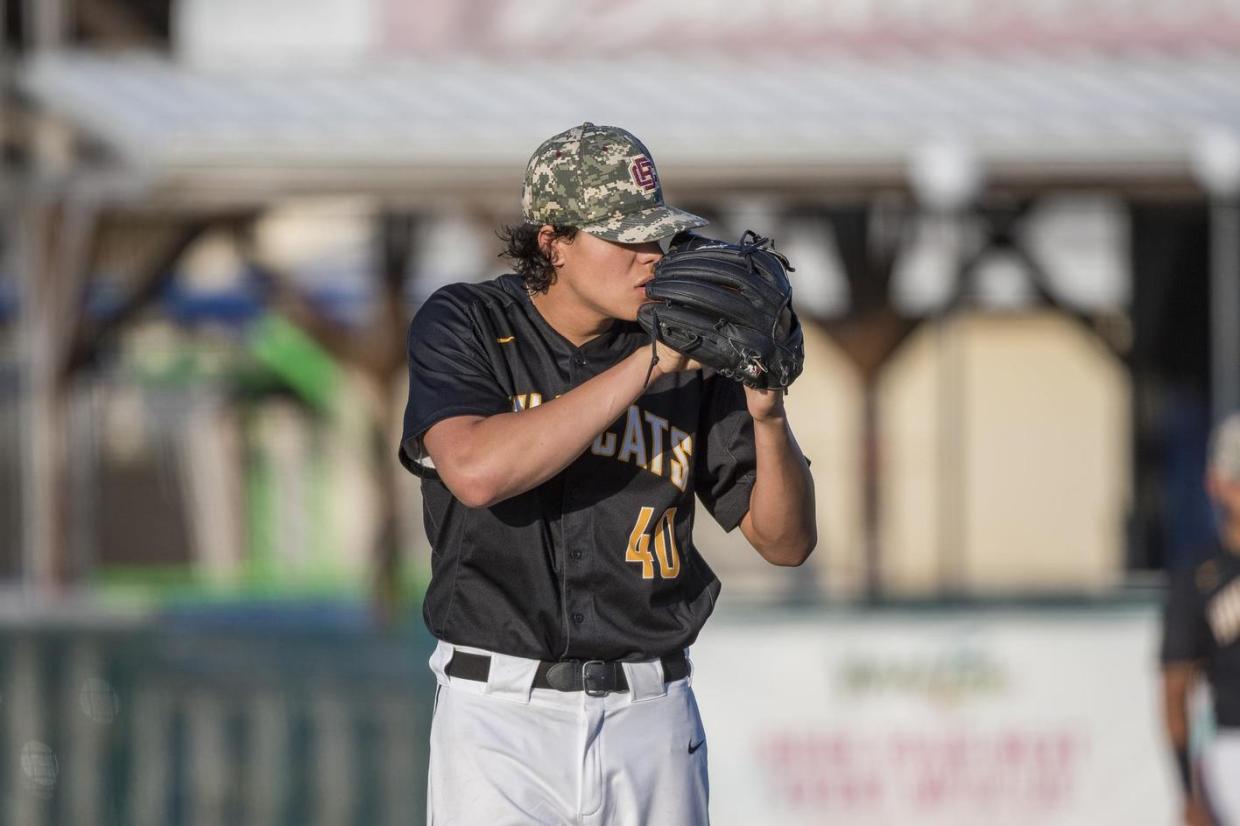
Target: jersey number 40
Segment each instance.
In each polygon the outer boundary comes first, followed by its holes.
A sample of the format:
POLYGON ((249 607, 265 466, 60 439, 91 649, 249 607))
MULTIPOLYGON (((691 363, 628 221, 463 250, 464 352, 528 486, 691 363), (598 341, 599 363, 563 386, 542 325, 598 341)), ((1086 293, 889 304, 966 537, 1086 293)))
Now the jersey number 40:
POLYGON ((656 555, 662 579, 674 579, 679 575, 681 565, 679 551, 676 543, 674 519, 677 507, 670 507, 660 516, 651 531, 650 525, 654 512, 652 507, 642 506, 629 539, 625 558, 626 562, 640 563, 643 579, 653 579, 656 555), (649 550, 653 535, 654 555, 649 550))

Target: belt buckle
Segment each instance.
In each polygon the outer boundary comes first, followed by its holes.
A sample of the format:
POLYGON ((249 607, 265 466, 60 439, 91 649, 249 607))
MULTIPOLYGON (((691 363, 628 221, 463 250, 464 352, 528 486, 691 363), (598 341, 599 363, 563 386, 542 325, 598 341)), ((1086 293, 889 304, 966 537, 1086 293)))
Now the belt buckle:
POLYGON ((611 673, 606 662, 599 660, 590 660, 582 663, 581 669, 583 690, 587 696, 596 697, 603 697, 611 693, 611 688, 607 687, 608 677, 611 673))

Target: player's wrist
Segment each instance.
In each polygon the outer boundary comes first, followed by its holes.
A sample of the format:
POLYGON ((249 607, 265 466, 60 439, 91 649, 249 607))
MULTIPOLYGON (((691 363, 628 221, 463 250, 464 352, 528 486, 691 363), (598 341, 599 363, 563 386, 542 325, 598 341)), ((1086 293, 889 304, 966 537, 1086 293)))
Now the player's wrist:
POLYGON ((667 372, 663 360, 652 353, 651 348, 643 347, 630 354, 622 364, 635 383, 634 399, 640 397, 651 384, 667 372))
POLYGON ((683 353, 661 341, 657 341, 655 347, 657 355, 657 362, 663 374, 701 369, 700 363, 683 353))
POLYGON ((762 423, 768 423, 776 427, 782 427, 786 422, 786 413, 783 391, 776 389, 757 389, 746 386, 745 391, 748 410, 756 425, 762 423))
POLYGON ((676 372, 701 368, 698 363, 659 342, 657 346, 653 351, 650 347, 643 347, 633 353, 629 358, 640 367, 640 374, 644 379, 643 390, 659 378, 676 372))
POLYGON ((774 432, 781 431, 787 426, 787 418, 782 410, 777 413, 767 414, 759 416, 752 416, 755 428, 764 429, 774 432))

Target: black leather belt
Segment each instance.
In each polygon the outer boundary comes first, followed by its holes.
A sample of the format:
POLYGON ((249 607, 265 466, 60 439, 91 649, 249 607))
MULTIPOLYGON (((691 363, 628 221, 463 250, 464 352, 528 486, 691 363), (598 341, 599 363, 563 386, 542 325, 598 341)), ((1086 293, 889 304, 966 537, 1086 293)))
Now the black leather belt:
MULTIPOLYGON (((540 661, 535 673, 533 687, 567 692, 584 690, 589 696, 601 696, 614 692, 627 692, 629 689, 621 661, 570 660, 557 662, 540 661)), ((447 676, 485 682, 489 677, 490 656, 455 651, 445 670, 447 676)), ((689 662, 683 652, 660 657, 665 683, 689 677, 689 662)))

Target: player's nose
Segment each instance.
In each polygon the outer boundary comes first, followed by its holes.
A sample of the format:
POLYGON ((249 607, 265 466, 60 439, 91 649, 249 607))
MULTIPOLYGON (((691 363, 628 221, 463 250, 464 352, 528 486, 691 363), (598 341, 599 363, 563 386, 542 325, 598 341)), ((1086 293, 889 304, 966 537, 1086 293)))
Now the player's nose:
POLYGON ((658 241, 651 241, 639 245, 637 251, 639 260, 645 264, 651 264, 656 263, 662 258, 664 254, 663 250, 658 241))

